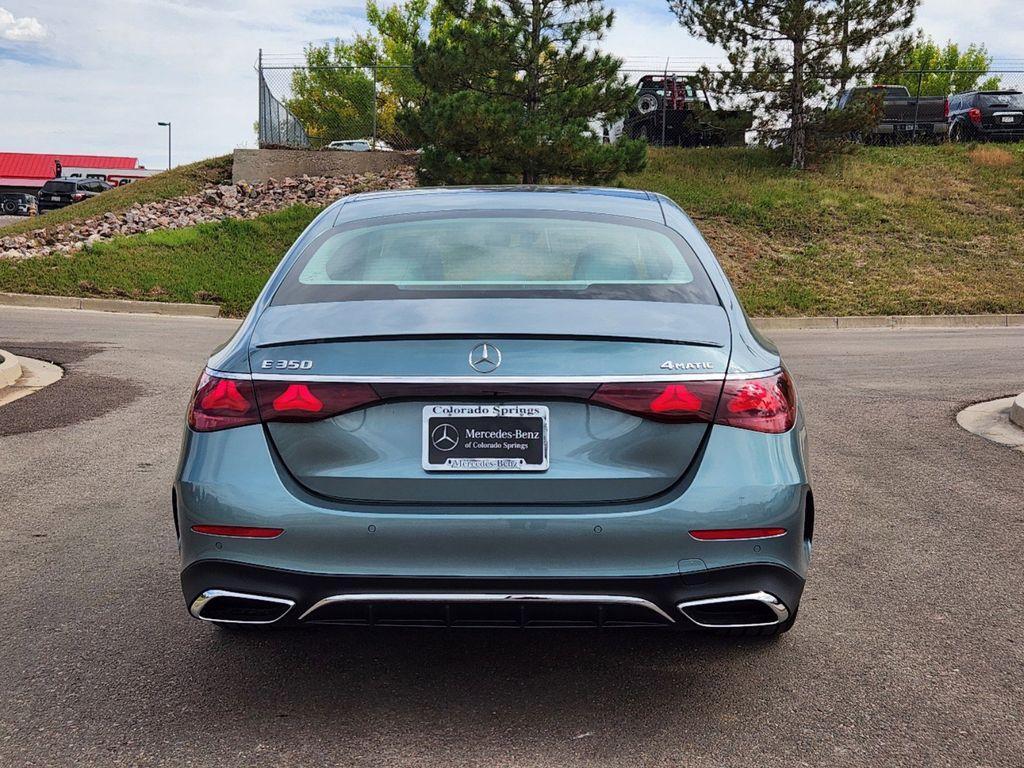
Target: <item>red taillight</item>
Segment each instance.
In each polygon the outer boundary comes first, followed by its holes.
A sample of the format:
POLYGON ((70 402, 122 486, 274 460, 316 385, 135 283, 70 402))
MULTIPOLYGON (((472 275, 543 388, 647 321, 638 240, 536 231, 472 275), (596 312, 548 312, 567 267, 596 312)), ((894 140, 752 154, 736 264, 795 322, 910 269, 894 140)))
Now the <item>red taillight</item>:
POLYGON ((950 112, 950 103, 948 97, 944 101, 944 118, 948 119, 950 112))
POLYGON ((199 525, 195 525, 190 528, 194 532, 207 535, 226 537, 253 538, 275 538, 281 535, 285 530, 278 528, 250 527, 240 526, 199 525))
POLYGON ((705 541, 718 541, 772 538, 786 535, 786 528, 741 528, 739 529, 726 529, 692 530, 688 533, 695 539, 705 541))
POLYGON ((726 380, 714 423, 767 433, 780 433, 788 431, 793 425, 796 417, 796 394, 791 380, 785 370, 769 377, 743 380, 726 380))
POLYGON ((380 400, 375 390, 368 384, 321 382, 254 381, 213 376, 203 373, 189 407, 188 422, 192 429, 202 432, 214 431, 264 422, 285 421, 289 422, 322 420, 380 400))
POLYGON ((256 381, 256 389, 260 412, 264 422, 283 421, 291 422, 314 421, 329 418, 369 404, 381 398, 369 383, 256 381))
POLYGON ((694 423, 711 422, 722 384, 714 381, 679 383, 635 383, 603 384, 590 396, 590 402, 607 406, 657 420, 694 423))
POLYGON ((80 201, 84 199, 85 195, 82 193, 76 193, 71 196, 72 201, 80 201))
POLYGON ((976 125, 980 126, 982 123, 982 114, 980 109, 976 108, 973 108, 968 111, 968 116, 971 122, 976 125))
POLYGON ((272 403, 273 410, 277 412, 283 412, 298 411, 312 413, 320 413, 323 409, 323 402, 310 392, 309 387, 304 384, 289 384, 283 393, 274 399, 272 403))
POLYGON ((190 404, 188 414, 188 425, 196 431, 207 432, 258 423, 259 417, 253 386, 250 381, 221 378, 204 373, 200 378, 190 404))
POLYGON ((754 379, 726 380, 725 384, 715 381, 700 381, 666 384, 662 383, 608 384, 601 385, 590 398, 591 402, 657 420, 687 423, 705 423, 709 422, 767 433, 779 433, 787 431, 793 426, 796 414, 795 390, 787 373, 781 372, 767 377, 754 379))

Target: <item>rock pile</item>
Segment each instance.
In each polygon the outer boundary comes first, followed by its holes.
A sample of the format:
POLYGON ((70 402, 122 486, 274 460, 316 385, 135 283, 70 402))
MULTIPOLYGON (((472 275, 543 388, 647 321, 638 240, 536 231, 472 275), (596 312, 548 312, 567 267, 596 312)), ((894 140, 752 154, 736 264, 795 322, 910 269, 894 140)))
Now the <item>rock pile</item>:
POLYGON ((65 223, 19 235, 0 237, 0 258, 23 259, 59 254, 71 255, 98 242, 115 237, 148 233, 162 229, 176 229, 228 219, 250 219, 298 204, 323 207, 343 196, 368 191, 409 188, 415 186, 415 173, 410 166, 381 172, 337 177, 314 177, 288 178, 257 184, 242 182, 209 187, 193 195, 146 203, 135 203, 131 208, 117 213, 109 212, 78 222, 65 223))

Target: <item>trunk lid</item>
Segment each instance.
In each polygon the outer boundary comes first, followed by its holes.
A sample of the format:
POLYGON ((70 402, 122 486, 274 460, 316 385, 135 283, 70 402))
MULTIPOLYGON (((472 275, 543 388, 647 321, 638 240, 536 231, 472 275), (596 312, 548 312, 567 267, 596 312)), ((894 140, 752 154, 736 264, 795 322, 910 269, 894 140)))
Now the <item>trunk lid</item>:
MULTIPOLYGON (((725 311, 719 306, 630 301, 441 299, 437 300, 371 301, 270 307, 255 328, 249 361, 255 378, 272 380, 368 383, 381 399, 369 405, 331 418, 301 423, 269 422, 266 432, 287 469, 305 488, 331 499, 374 503, 453 505, 576 505, 634 500, 664 492, 677 482, 693 462, 710 426, 706 423, 667 423, 586 401, 601 383, 706 379, 721 381, 729 360, 729 327, 725 311), (547 411, 548 464, 544 471, 431 471, 424 468, 428 429, 424 409, 440 405, 536 405, 547 411), (500 365, 484 374, 470 367, 470 352, 483 342, 500 351, 500 365)), ((718 390, 712 383, 709 407, 715 408, 718 390)))

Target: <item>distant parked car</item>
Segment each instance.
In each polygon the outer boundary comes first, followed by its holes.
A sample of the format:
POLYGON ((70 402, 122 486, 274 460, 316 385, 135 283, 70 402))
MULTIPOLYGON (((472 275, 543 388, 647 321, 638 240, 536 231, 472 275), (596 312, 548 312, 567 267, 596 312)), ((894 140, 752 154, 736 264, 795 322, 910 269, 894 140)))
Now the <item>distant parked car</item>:
POLYGON ((949 116, 949 137, 951 141, 958 142, 973 140, 1024 140, 1024 93, 1013 90, 997 91, 975 91, 956 94, 950 97, 949 116))
POLYGON ((375 151, 394 151, 392 147, 385 142, 380 140, 362 139, 354 140, 339 140, 330 142, 325 148, 329 150, 358 152, 375 151))
POLYGON ((0 193, 0 214, 5 215, 21 215, 30 216, 35 205, 35 197, 29 194, 21 193, 0 193))
POLYGON ((40 190, 38 201, 39 212, 65 207, 72 204, 93 197, 114 187, 110 184, 100 179, 78 179, 58 178, 46 182, 40 190))
POLYGON ((920 138, 940 139, 946 136, 948 125, 947 119, 949 104, 948 99, 944 96, 913 98, 905 85, 876 85, 846 89, 839 96, 835 107, 841 110, 865 101, 878 103, 879 121, 859 137, 868 143, 909 141, 920 138))

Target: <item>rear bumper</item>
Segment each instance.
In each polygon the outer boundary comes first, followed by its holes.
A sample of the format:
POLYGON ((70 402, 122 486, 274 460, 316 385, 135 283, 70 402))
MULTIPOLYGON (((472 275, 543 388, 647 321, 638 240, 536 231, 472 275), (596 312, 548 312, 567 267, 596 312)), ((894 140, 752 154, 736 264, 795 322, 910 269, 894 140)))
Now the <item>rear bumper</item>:
POLYGON ((341 504, 314 497, 299 487, 272 455, 260 425, 201 434, 187 432, 174 494, 176 523, 183 570, 200 561, 215 560, 324 576, 439 578, 601 578, 650 577, 706 571, 753 563, 777 564, 803 577, 810 557, 811 495, 805 468, 804 432, 801 421, 787 434, 771 435, 718 426, 712 429, 697 469, 681 488, 649 500, 621 505, 449 507, 341 504), (785 536, 753 540, 699 541, 689 534, 696 529, 785 528, 785 536), (224 538, 192 532, 195 524, 282 528, 284 533, 273 539, 224 538))
POLYGON ((694 573, 647 577, 592 578, 437 578, 371 577, 311 574, 209 559, 190 565, 180 576, 185 599, 195 618, 232 623, 295 625, 310 623, 375 626, 601 627, 652 626, 688 629, 739 622, 746 626, 778 624, 796 612, 805 580, 785 567, 769 564, 751 564, 694 573), (766 605, 759 615, 742 616, 701 613, 702 604, 723 597, 743 597, 753 611, 757 594, 766 605), (253 597, 256 609, 268 611, 258 615, 216 610, 218 595, 240 604, 244 595, 253 597))

